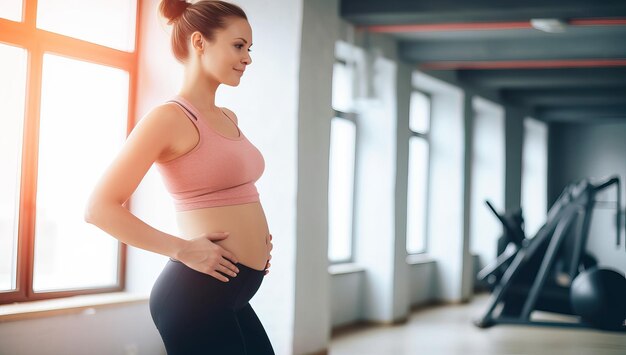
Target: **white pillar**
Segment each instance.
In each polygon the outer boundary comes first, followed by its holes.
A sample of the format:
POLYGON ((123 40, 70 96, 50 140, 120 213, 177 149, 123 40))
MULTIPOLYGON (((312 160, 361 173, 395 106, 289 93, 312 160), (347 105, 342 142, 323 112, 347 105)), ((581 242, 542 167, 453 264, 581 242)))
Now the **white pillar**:
POLYGON ((334 60, 335 41, 339 31, 338 6, 336 0, 310 0, 303 3, 302 38, 300 57, 300 71, 299 80, 297 153, 298 157, 297 188, 297 240, 296 245, 294 318, 293 341, 292 345, 294 354, 307 354, 318 353, 325 350, 330 342, 331 323, 330 294, 330 275, 328 271, 328 187, 330 128, 330 123, 334 113, 331 106, 332 75, 334 60))
POLYGON ((397 117, 396 110, 395 63, 380 57, 374 64, 376 75, 374 84, 379 95, 377 99, 362 101, 357 127, 356 195, 355 204, 355 261, 366 269, 364 288, 364 318, 371 321, 382 322, 392 322, 394 317, 393 303, 394 299, 395 257, 395 187, 397 134, 396 129, 397 117))
POLYGON ((432 98, 431 108, 432 114, 430 137, 430 196, 428 204, 428 221, 427 242, 428 254, 437 261, 437 269, 436 282, 438 299, 449 302, 459 302, 463 300, 463 271, 469 259, 468 247, 465 235, 464 221, 465 133, 465 111, 464 96, 461 90, 439 80, 417 72, 413 77, 413 84, 422 90, 429 92, 432 98))

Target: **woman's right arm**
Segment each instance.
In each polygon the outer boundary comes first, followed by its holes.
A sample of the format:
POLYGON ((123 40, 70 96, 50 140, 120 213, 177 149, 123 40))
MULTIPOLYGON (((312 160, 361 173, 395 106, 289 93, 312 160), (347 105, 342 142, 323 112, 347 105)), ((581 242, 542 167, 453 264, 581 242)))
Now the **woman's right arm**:
MULTIPOLYGON (((236 263, 234 255, 209 240, 208 236, 187 241, 155 229, 132 214, 123 205, 130 197, 154 162, 168 152, 176 136, 176 132, 180 132, 180 121, 176 113, 177 108, 167 105, 163 105, 154 109, 139 122, 128 137, 121 150, 100 179, 89 197, 85 212, 85 221, 98 227, 123 243, 180 260, 198 271, 204 272, 224 281, 225 277, 214 270, 229 272, 219 265, 224 265, 231 270, 237 269, 230 261, 222 259, 226 257, 236 263)), ((211 239, 217 239, 215 235, 211 239)))

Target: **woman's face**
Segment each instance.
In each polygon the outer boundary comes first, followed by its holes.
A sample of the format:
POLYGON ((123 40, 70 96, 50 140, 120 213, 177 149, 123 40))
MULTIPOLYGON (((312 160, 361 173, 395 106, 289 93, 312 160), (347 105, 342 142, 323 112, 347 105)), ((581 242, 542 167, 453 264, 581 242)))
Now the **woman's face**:
POLYGON ((225 29, 216 32, 213 41, 208 41, 202 37, 203 47, 200 63, 202 68, 202 72, 212 79, 230 86, 237 86, 246 68, 252 62, 249 51, 252 44, 252 30, 247 20, 239 18, 232 18, 225 29))

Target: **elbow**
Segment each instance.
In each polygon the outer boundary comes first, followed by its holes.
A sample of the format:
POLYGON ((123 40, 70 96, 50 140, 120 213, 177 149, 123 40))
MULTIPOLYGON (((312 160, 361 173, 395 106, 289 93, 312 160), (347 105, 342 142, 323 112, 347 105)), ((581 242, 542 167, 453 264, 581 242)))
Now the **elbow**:
POLYGON ((115 207, 122 206, 120 203, 114 202, 108 200, 104 200, 96 198, 90 198, 87 203, 84 210, 83 215, 84 221, 90 224, 92 224, 101 228, 103 224, 111 219, 110 216, 113 211, 115 207))
POLYGON ((83 217, 85 222, 90 224, 94 224, 94 210, 93 206, 89 205, 84 209, 84 213, 83 217))
POLYGON ((83 217, 85 222, 92 224, 97 225, 97 220, 99 213, 98 214, 99 209, 98 204, 90 198, 85 207, 83 217))

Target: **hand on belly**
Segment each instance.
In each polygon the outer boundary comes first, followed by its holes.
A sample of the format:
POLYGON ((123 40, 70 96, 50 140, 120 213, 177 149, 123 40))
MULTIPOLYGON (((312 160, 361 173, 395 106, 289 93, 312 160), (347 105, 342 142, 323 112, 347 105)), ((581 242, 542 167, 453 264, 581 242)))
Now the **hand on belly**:
MULTIPOLYGON (((268 261, 271 257, 270 253, 273 247, 270 241, 270 236, 259 236, 258 234, 238 233, 231 232, 227 239, 213 241, 214 243, 219 245, 224 249, 234 254, 238 259, 240 263, 257 270, 265 270, 268 266, 268 261)), ((230 231, 222 231, 226 233, 230 231)))
POLYGON ((272 248, 267 221, 264 212, 259 202, 246 204, 223 206, 186 211, 182 211, 177 214, 177 222, 182 236, 187 239, 195 238, 201 235, 208 235, 212 232, 229 232, 229 237, 224 240, 215 241, 216 244, 236 255, 240 263, 258 270, 266 270, 268 262, 271 257, 270 252, 272 248))
POLYGON ((235 278, 239 270, 233 263, 238 263, 237 257, 232 253, 224 249, 217 245, 218 241, 228 237, 228 233, 210 233, 212 234, 185 241, 185 245, 177 252, 176 259, 193 269, 216 278, 221 281, 228 282, 228 278, 217 271, 235 278))

